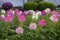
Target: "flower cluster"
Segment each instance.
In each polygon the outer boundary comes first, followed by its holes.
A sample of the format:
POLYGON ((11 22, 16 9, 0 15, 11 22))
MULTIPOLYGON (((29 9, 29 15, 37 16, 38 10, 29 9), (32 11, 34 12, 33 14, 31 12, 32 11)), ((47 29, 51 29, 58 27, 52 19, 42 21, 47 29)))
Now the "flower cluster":
MULTIPOLYGON (((39 10, 34 11, 32 10, 24 11, 24 12, 20 10, 17 9, 15 10, 10 9, 7 11, 2 10, 1 12, 0 21, 1 19, 5 21, 5 22, 12 23, 13 21, 15 13, 18 18, 18 20, 20 24, 17 26, 20 26, 16 28, 16 33, 19 34, 23 34, 24 32, 23 26, 26 24, 26 22, 29 22, 30 20, 30 23, 27 23, 29 25, 28 29, 32 30, 36 30, 38 27, 37 28, 38 24, 40 26, 46 27, 47 23, 46 19, 43 18, 43 16, 47 16, 45 15, 49 13, 51 16, 51 18, 49 15, 50 21, 54 22, 58 22, 59 20, 59 13, 56 11, 54 10, 50 11, 52 10, 48 8, 42 11, 37 11, 39 10), (5 15, 1 15, 4 14, 7 12, 7 14, 5 15), (38 17, 42 16, 42 18, 41 19, 38 17), (22 26, 21 28, 21 24, 23 24, 22 26), (31 18, 28 17, 31 16, 31 18), (27 21, 27 20, 28 20, 29 21, 27 21), (36 21, 35 22, 35 20, 36 20, 36 21)), ((48 20, 48 19, 47 18, 47 20, 48 20)))

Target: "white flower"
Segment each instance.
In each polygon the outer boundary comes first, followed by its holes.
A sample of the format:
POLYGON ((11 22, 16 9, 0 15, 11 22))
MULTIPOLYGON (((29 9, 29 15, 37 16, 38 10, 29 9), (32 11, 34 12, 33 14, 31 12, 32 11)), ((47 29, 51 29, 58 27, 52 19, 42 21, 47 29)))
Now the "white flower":
POLYGON ((43 15, 41 13, 43 12, 39 11, 35 13, 38 15, 39 13, 39 15, 43 15))
POLYGON ((1 14, 1 18, 4 18, 6 16, 3 14, 1 14))
POLYGON ((51 9, 50 11, 50 8, 49 8, 45 9, 46 14, 47 13, 50 13, 51 9))
POLYGON ((5 10, 1 10, 1 13, 5 14, 7 12, 5 10))
POLYGON ((32 14, 36 13, 32 10, 27 11, 30 12, 32 14))
POLYGON ((38 19, 39 14, 35 12, 34 14, 33 12, 32 19, 38 19))

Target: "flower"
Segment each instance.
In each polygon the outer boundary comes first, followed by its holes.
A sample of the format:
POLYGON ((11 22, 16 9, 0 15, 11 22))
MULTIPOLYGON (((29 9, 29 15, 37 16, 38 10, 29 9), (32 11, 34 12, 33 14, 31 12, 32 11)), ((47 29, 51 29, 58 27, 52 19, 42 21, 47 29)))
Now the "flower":
POLYGON ((1 18, 4 18, 6 16, 3 14, 1 14, 1 18))
POLYGON ((39 16, 41 12, 39 11, 34 13, 33 12, 32 19, 38 19, 39 16))
POLYGON ((18 17, 19 21, 21 22, 25 22, 26 20, 26 16, 22 14, 19 16, 18 17))
POLYGON ((13 15, 7 15, 4 17, 4 21, 7 22, 12 22, 14 17, 13 15))
POLYGON ((43 16, 47 15, 46 14, 45 10, 43 10, 42 13, 43 16))
POLYGON ((27 11, 30 13, 27 14, 32 14, 36 13, 32 10, 27 11))
POLYGON ((7 11, 7 14, 11 14, 14 15, 15 14, 14 10, 10 9, 7 11))
POLYGON ((49 8, 45 9, 46 14, 47 13, 50 13, 52 11, 50 10, 52 9, 49 8))
POLYGON ((22 27, 17 27, 16 29, 16 33, 19 34, 23 34, 24 30, 22 27))
POLYGON ((29 26, 30 31, 31 30, 35 30, 37 27, 36 23, 31 23, 29 26))
POLYGON ((42 12, 40 11, 35 12, 40 15, 42 15, 42 12))
POLYGON ((51 21, 54 22, 58 22, 59 20, 58 15, 52 15, 50 18, 51 21))
POLYGON ((58 13, 59 18, 60 17, 60 13, 58 13))
POLYGON ((15 9, 15 13, 18 13, 19 11, 19 9, 15 9))
POLYGON ((5 10, 1 10, 1 13, 5 14, 7 12, 5 10))
POLYGON ((56 15, 58 15, 58 12, 53 10, 51 13, 51 14, 56 15))
POLYGON ((46 26, 46 24, 47 24, 45 19, 40 19, 42 20, 39 20, 38 24, 41 26, 46 26))
POLYGON ((20 16, 23 12, 20 10, 16 9, 15 12, 17 16, 20 16))
POLYGON ((28 15, 29 12, 28 11, 24 11, 24 14, 28 15))

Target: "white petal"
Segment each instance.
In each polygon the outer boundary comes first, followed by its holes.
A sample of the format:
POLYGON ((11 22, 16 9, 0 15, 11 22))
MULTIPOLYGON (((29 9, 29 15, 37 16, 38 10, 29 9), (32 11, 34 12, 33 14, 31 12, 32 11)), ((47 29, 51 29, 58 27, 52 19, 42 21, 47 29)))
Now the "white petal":
POLYGON ((50 8, 48 8, 46 9, 45 10, 46 13, 50 13, 50 8))
POLYGON ((4 18, 6 16, 2 14, 1 13, 1 17, 4 18))
POLYGON ((35 19, 35 16, 33 14, 32 19, 35 19))
POLYGON ((0 12, 5 14, 6 13, 5 10, 0 10, 2 11, 0 12))

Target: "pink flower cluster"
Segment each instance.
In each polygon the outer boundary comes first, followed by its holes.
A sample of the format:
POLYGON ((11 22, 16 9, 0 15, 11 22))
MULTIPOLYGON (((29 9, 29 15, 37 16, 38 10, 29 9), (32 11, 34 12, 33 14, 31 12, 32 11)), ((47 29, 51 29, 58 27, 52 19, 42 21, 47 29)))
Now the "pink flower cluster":
POLYGON ((7 13, 8 14, 4 17, 4 21, 7 22, 12 22, 14 18, 14 15, 12 10, 8 10, 7 13))

